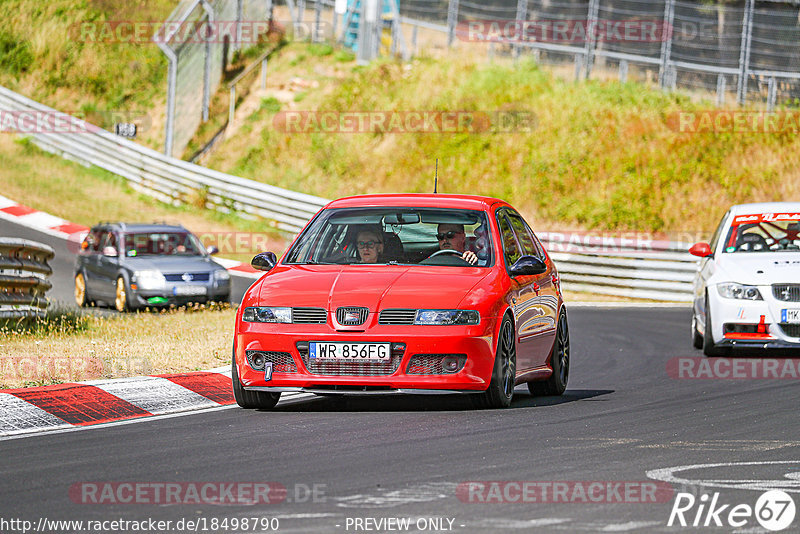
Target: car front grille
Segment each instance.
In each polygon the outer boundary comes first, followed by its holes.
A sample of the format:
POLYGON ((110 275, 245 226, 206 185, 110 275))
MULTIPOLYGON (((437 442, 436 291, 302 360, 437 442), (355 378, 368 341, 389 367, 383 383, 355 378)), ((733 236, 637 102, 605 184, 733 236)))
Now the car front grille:
POLYGON ((367 319, 369 312, 368 308, 362 307, 339 307, 336 311, 336 319, 339 324, 345 326, 355 326, 362 325, 367 319))
POLYGON ((336 376, 387 376, 396 372, 402 359, 402 355, 396 354, 392 354, 390 361, 380 362, 350 361, 321 361, 317 359, 310 359, 307 352, 302 355, 304 364, 310 373, 315 375, 336 376))
POLYGON ((173 282, 208 282, 210 278, 209 272, 196 272, 194 273, 178 273, 164 274, 166 281, 173 282), (184 281, 184 275, 188 275, 187 279, 184 281))
POLYGON ((292 322, 299 324, 325 324, 327 321, 327 313, 324 308, 296 307, 292 309, 292 322))
POLYGON ((286 352, 264 351, 252 351, 248 350, 246 356, 250 367, 258 371, 264 370, 264 365, 254 365, 254 356, 261 355, 265 362, 271 362, 273 365, 273 372, 286 373, 297 373, 297 366, 291 354, 286 352))
POLYGON ((773 284, 772 287, 774 298, 781 301, 788 302, 800 302, 800 285, 796 284, 773 284))
POLYGON ((415 309, 387 309, 380 312, 379 317, 379 324, 386 325, 410 325, 414 324, 417 310, 415 309))
POLYGON ((466 361, 466 355, 460 354, 419 354, 411 357, 407 369, 406 373, 413 375, 439 375, 456 373, 462 369, 466 361), (443 360, 447 357, 452 357, 457 358, 459 363, 457 368, 452 371, 446 371, 443 367, 443 360))
POLYGON ((800 324, 786 323, 779 323, 779 326, 786 336, 793 337, 800 337, 800 324))

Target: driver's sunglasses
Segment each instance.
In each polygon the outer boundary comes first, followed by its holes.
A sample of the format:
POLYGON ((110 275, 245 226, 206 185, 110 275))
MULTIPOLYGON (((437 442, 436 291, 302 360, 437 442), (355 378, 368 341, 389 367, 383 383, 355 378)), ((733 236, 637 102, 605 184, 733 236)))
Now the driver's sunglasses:
POLYGON ((360 248, 373 248, 378 244, 383 244, 379 241, 358 241, 357 243, 357 247, 360 248))
POLYGON ((449 231, 445 233, 437 233, 437 237, 439 241, 446 239, 451 239, 453 238, 457 235, 464 233, 464 232, 453 231, 449 231))

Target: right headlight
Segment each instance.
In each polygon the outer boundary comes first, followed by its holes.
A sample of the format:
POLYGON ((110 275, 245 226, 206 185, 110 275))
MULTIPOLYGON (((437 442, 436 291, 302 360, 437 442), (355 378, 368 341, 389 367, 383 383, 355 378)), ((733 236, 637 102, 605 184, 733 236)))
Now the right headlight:
POLYGON ((414 324, 419 325, 475 325, 480 323, 480 319, 479 312, 474 310, 442 309, 421 309, 417 311, 414 324))
POLYGON ((732 283, 723 283, 717 285, 717 289, 720 296, 731 299, 756 300, 763 300, 761 294, 756 286, 745 285, 731 282, 732 283))

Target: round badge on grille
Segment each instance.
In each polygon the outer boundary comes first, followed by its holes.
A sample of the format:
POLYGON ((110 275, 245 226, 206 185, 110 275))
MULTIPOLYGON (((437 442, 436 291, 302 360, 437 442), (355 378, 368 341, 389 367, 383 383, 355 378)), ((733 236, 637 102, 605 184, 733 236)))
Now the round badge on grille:
POLYGON ((185 282, 189 282, 193 280, 193 275, 189 273, 184 273, 181 277, 181 279, 185 282))

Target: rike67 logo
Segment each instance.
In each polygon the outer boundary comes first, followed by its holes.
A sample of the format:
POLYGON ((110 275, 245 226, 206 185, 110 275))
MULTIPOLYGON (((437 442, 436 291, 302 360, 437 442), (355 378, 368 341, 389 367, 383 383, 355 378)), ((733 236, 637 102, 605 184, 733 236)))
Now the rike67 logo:
POLYGON ((780 490, 769 490, 760 495, 753 506, 745 503, 733 504, 720 502, 720 495, 718 491, 711 495, 704 493, 698 498, 690 493, 678 492, 671 511, 667 526, 722 527, 742 528, 747 526, 754 527, 756 522, 762 527, 770 531, 781 531, 789 527, 794 520, 796 511, 794 500, 788 493, 780 490))

